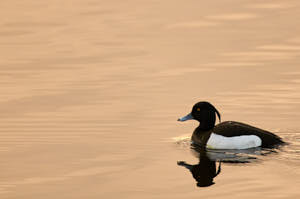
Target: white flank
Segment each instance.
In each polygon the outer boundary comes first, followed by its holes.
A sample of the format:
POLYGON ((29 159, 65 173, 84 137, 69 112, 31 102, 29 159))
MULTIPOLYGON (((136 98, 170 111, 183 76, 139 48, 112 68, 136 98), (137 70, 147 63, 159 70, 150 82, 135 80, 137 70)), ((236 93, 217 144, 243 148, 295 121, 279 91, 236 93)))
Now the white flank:
POLYGON ((207 143, 207 148, 216 149, 244 149, 256 147, 261 146, 262 142, 261 140, 258 136, 254 135, 246 135, 230 137, 227 137, 220 135, 212 133, 207 143))

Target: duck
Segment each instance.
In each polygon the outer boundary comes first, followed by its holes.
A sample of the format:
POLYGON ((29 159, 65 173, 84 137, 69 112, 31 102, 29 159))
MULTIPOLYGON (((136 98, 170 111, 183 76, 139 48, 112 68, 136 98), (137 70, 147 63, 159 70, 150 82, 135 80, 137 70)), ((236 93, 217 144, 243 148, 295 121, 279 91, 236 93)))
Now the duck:
POLYGON ((205 148, 214 149, 246 149, 258 147, 265 148, 272 148, 285 143, 279 136, 278 136, 268 131, 243 123, 234 121, 229 121, 221 122, 221 115, 217 109, 210 103, 205 101, 200 101, 194 105, 191 112, 185 116, 178 119, 178 121, 183 122, 189 120, 197 120, 200 124, 194 131, 191 139, 194 144, 205 148), (219 124, 215 125, 216 119, 216 114, 219 119, 219 124))

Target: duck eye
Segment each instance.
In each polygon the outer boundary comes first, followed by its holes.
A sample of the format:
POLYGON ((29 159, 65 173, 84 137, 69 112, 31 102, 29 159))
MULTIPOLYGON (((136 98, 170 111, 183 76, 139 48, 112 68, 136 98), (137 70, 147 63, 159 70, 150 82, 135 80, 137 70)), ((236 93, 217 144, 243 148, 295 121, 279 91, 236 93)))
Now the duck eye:
POLYGON ((200 111, 200 108, 197 108, 197 111, 200 111))

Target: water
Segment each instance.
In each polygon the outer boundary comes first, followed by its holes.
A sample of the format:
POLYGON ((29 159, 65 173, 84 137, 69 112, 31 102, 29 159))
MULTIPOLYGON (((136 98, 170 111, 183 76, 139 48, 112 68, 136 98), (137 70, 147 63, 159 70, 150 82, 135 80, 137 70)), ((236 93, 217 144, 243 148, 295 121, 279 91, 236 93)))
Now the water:
POLYGON ((144 1, 133 0, 125 1, 94 1, 90 0, 56 1, 1 1, 0 24, 0 157, 0 198, 197 198, 201 197, 246 198, 260 197, 267 198, 299 198, 299 152, 300 126, 298 122, 300 106, 300 76, 299 61, 300 49, 299 2, 295 0, 279 1, 234 1, 230 0, 216 1, 144 1), (223 163, 213 186, 199 188, 189 171, 177 165, 177 161, 184 161, 193 165, 198 164, 199 155, 190 147, 188 138, 196 126, 196 122, 178 123, 175 119, 188 113, 194 103, 201 100, 211 101, 221 113, 223 121, 234 120, 250 124, 274 132, 290 144, 267 155, 254 154, 255 161, 245 164, 223 163))

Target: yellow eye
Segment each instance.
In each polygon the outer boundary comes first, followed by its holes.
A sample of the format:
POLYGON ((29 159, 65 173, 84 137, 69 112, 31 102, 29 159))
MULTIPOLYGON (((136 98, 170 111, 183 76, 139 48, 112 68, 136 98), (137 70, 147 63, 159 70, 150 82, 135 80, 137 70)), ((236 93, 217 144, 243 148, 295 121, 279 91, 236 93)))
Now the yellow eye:
POLYGON ((197 111, 200 111, 200 108, 197 108, 197 111))

